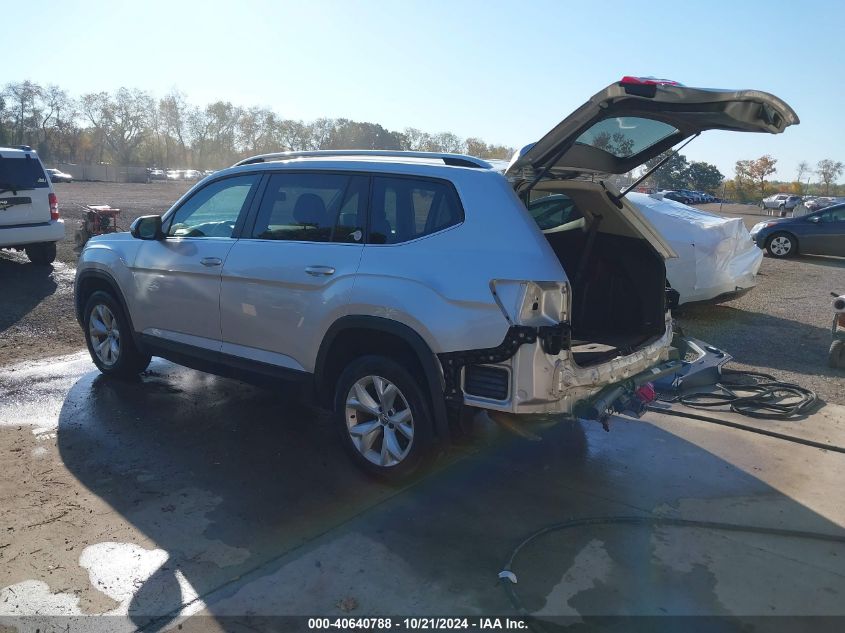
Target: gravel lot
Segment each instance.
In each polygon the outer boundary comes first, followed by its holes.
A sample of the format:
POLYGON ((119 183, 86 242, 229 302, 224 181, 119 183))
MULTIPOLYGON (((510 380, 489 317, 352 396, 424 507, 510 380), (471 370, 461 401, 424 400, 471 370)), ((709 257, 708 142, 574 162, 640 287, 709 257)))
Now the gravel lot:
MULTIPOLYGON (((736 360, 734 367, 759 370, 813 389, 825 400, 845 405, 845 370, 827 368, 827 353, 830 341, 831 310, 829 293, 834 290, 845 293, 845 259, 809 256, 788 260, 764 259, 756 289, 740 298, 717 305, 702 304, 685 307, 675 316, 687 334, 709 342, 731 353, 736 360)), ((62 212, 67 224, 67 239, 59 247, 59 260, 51 270, 32 267, 23 255, 0 250, 0 277, 4 298, 0 305, 0 365, 23 359, 46 357, 82 348, 84 342, 72 308, 73 267, 76 260, 72 236, 85 204, 108 204, 121 208, 120 225, 125 228, 138 215, 164 212, 191 184, 162 182, 149 184, 78 183, 56 185, 62 212)), ((743 218, 749 228, 762 217, 758 208, 747 205, 726 205, 720 210, 723 215, 743 218)), ((704 205, 704 209, 719 213, 719 205, 704 205)))
POLYGON ((126 230, 134 219, 139 216, 165 212, 194 182, 175 182, 163 181, 146 184, 134 183, 102 183, 90 182, 58 183, 54 185, 60 204, 60 212, 66 223, 66 240, 60 244, 58 251, 58 260, 75 265, 78 255, 74 248, 74 233, 84 214, 84 205, 108 205, 121 209, 121 213, 118 219, 118 226, 126 230))

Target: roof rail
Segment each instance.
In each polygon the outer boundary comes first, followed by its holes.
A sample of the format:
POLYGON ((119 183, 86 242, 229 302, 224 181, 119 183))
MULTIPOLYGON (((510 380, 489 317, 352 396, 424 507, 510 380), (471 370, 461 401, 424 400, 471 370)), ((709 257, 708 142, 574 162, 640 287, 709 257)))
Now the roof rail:
POLYGON ((459 154, 434 152, 383 150, 316 150, 314 151, 293 151, 264 154, 244 159, 238 162, 233 166, 239 166, 272 161, 280 161, 308 157, 314 158, 327 157, 382 157, 405 158, 438 159, 443 161, 445 165, 488 169, 492 169, 492 165, 484 160, 471 156, 459 154))

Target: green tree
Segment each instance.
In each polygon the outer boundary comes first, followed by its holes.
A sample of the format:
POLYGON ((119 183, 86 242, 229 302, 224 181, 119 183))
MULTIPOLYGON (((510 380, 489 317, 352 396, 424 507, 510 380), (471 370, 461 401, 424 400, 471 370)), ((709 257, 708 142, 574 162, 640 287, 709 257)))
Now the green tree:
POLYGON ((724 179, 723 175, 716 166, 705 162, 694 161, 688 164, 685 176, 690 189, 711 193, 717 193, 724 179))
MULTIPOLYGON (((650 182, 652 187, 659 190, 670 190, 687 188, 687 172, 689 165, 685 156, 679 154, 675 154, 649 177, 650 182)), ((645 170, 652 169, 663 160, 672 154, 672 150, 668 150, 645 162, 645 170)))

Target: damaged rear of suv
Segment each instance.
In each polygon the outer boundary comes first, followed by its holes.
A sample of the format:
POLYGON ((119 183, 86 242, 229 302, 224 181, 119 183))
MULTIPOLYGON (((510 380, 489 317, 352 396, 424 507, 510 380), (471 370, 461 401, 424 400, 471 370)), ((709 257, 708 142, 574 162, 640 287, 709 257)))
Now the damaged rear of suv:
POLYGON ((95 363, 106 374, 128 375, 144 370, 152 354, 220 374, 278 376, 303 380, 321 403, 332 409, 344 445, 359 466, 382 477, 401 478, 416 470, 449 436, 453 423, 467 406, 507 417, 553 413, 603 420, 609 411, 636 408, 635 391, 649 380, 676 369, 671 357, 672 329, 667 309, 665 259, 674 256, 672 249, 624 196, 604 181, 606 175, 627 173, 665 150, 708 129, 779 133, 799 120, 793 111, 776 97, 757 91, 714 91, 686 88, 672 83, 628 78, 600 92, 543 138, 516 155, 503 176, 480 159, 457 155, 404 152, 331 151, 270 154, 248 159, 197 184, 163 216, 139 217, 128 234, 92 238, 81 255, 76 284, 77 313, 95 363), (545 218, 542 232, 526 205, 546 194, 570 200, 571 206, 556 204, 560 217, 545 218))

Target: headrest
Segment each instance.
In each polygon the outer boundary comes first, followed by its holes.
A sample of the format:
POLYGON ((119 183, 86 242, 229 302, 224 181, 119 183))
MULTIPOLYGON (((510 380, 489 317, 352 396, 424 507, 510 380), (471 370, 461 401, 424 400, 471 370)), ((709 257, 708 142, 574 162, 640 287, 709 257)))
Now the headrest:
POLYGON ((326 225, 326 209, 322 198, 316 194, 310 193, 306 193, 300 195, 296 202, 293 214, 296 221, 301 224, 317 225, 322 227, 326 225))

